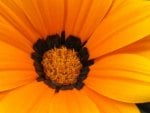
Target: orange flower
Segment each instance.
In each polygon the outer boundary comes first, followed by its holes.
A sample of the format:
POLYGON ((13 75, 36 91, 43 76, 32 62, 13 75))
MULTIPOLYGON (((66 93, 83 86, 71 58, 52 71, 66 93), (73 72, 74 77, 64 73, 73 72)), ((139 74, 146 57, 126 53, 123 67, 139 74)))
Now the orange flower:
POLYGON ((150 18, 150 1, 138 0, 0 0, 0 93, 0 113, 140 113, 139 109, 134 105, 137 103, 150 102, 150 18), (67 37, 64 43, 59 43, 58 47, 56 46, 60 40, 60 39, 67 37), (52 48, 47 50, 47 45, 52 46, 52 48), (36 60, 36 58, 42 58, 40 61, 36 60), (92 60, 94 64, 89 65, 92 60), (66 36, 63 34, 65 33, 61 31, 65 31, 66 36), (44 44, 41 46, 37 45, 39 44, 44 44), (31 59, 31 54, 34 55, 31 59), (46 43, 46 49, 44 48, 46 43), (42 50, 42 56, 40 53, 42 50), (48 83, 54 83, 51 85, 48 83))

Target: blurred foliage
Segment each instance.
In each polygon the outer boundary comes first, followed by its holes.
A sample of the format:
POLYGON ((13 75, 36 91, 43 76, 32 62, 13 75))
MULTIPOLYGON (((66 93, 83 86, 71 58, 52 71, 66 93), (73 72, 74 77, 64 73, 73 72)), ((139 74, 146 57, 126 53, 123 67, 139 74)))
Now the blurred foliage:
POLYGON ((142 103, 144 104, 139 104, 137 105, 139 108, 141 112, 142 113, 150 113, 150 103, 142 103))

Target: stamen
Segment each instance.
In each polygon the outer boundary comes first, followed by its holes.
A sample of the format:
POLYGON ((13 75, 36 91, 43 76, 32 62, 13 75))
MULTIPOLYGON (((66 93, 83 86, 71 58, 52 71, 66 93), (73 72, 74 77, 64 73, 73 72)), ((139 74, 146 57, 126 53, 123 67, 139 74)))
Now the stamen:
POLYGON ((81 65, 80 60, 77 56, 77 52, 73 51, 75 50, 67 49, 66 47, 62 46, 61 48, 55 48, 48 51, 44 53, 42 63, 44 69, 45 75, 46 73, 46 78, 49 79, 55 83, 61 85, 66 85, 73 84, 77 82, 77 79, 80 73, 80 71, 82 68, 82 63, 81 65))

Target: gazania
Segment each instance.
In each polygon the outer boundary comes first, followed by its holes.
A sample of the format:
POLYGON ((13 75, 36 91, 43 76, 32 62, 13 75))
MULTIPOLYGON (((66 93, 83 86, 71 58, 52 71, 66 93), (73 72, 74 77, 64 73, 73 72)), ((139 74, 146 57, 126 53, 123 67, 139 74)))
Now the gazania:
POLYGON ((150 102, 150 43, 150 1, 134 0, 0 0, 0 82, 0 113, 139 113, 139 111, 135 104, 137 103, 150 102))

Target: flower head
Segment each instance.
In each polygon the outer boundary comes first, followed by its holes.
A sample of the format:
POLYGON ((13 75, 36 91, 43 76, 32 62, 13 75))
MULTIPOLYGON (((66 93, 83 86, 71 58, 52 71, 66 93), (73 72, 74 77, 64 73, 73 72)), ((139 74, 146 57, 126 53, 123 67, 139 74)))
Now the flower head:
POLYGON ((0 113, 82 113, 141 113, 136 105, 136 103, 150 102, 150 1, 138 0, 0 0, 0 113))

